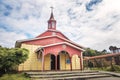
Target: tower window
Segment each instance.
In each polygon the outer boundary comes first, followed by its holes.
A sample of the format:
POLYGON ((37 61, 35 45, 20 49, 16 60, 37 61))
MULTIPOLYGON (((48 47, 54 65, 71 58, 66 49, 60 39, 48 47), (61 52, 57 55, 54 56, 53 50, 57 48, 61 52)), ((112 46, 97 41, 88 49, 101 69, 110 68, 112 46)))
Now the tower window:
POLYGON ((52 28, 54 28, 55 27, 55 23, 53 21, 52 23, 52 28))
POLYGON ((49 29, 51 27, 49 23, 48 26, 49 29))

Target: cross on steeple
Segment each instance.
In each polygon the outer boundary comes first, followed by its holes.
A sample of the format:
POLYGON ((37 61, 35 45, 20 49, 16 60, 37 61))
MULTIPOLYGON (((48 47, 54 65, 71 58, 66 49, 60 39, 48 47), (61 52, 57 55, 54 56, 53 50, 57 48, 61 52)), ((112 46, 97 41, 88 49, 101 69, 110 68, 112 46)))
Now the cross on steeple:
POLYGON ((54 7, 53 6, 49 7, 51 8, 51 12, 53 12, 54 7))

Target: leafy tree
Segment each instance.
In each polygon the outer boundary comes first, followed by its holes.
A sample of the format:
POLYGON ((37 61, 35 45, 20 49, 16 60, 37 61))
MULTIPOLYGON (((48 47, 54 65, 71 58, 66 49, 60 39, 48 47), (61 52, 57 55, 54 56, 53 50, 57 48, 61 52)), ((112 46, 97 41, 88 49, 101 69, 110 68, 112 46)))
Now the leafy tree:
POLYGON ((29 51, 27 49, 21 48, 12 48, 8 49, 10 48, 5 48, 0 46, 0 72, 5 73, 16 69, 18 65, 24 62, 24 60, 25 62, 28 57, 28 55, 29 51))
POLYGON ((105 50, 99 51, 95 50, 88 48, 87 48, 83 54, 83 56, 87 56, 91 57, 92 56, 103 55, 108 53, 107 50, 103 49, 105 50))
POLYGON ((95 56, 96 55, 96 51, 92 49, 88 48, 87 48, 85 52, 82 54, 85 56, 95 56))
POLYGON ((118 52, 118 48, 115 46, 110 46, 109 49, 112 53, 116 53, 117 50, 118 52))
POLYGON ((103 53, 107 53, 107 50, 103 49, 105 50, 100 51, 103 53))

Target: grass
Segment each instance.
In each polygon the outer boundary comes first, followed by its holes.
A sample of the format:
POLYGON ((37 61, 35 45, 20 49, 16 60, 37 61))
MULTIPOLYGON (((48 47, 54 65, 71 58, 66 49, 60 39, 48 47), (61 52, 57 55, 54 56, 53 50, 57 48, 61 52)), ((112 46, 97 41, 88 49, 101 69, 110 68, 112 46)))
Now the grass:
POLYGON ((17 74, 13 73, 15 74, 4 74, 4 75, 0 77, 0 80, 30 80, 30 78, 25 76, 25 74, 23 73, 15 73, 17 74))
POLYGON ((92 68, 89 69, 94 70, 104 71, 108 71, 120 73, 120 66, 116 65, 114 65, 111 67, 112 66, 99 68, 98 67, 92 68))

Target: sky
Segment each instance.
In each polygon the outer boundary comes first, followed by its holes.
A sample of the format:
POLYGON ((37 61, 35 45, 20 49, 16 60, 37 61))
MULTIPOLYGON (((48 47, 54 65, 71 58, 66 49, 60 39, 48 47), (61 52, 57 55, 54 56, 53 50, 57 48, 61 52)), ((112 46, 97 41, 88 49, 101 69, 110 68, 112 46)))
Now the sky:
POLYGON ((120 47, 120 0, 0 0, 0 44, 4 47, 14 47, 17 40, 28 39, 33 38, 46 31, 48 26, 47 22, 50 16, 51 11, 50 7, 53 6, 54 8, 54 16, 57 22, 57 30, 61 31, 61 32, 71 40, 76 43, 85 47, 87 47, 98 50, 109 49, 109 46, 115 46, 120 47))

